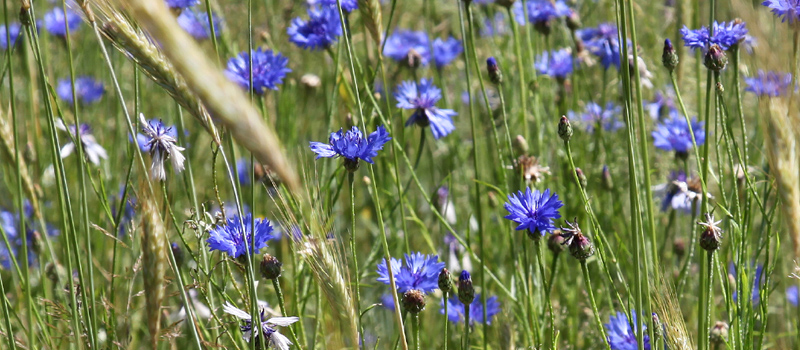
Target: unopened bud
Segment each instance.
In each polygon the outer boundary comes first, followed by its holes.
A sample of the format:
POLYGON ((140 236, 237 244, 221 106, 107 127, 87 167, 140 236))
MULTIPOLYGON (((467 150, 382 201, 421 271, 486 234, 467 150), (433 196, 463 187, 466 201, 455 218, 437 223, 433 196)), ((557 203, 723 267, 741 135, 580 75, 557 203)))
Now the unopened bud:
POLYGON ((525 138, 521 135, 517 135, 514 139, 512 145, 515 151, 518 155, 524 155, 528 153, 529 147, 529 146, 525 138))
POLYGON ((679 62, 679 58, 674 47, 669 39, 665 39, 665 41, 662 56, 662 63, 669 71, 673 71, 677 66, 679 62))
POLYGON ((567 249, 567 247, 565 244, 566 240, 561 235, 561 230, 554 230, 548 238, 547 246, 550 251, 556 256, 567 249))
POLYGON ((559 137, 566 142, 569 142, 573 134, 573 130, 571 124, 566 116, 562 116, 559 121, 558 130, 559 137))
POLYGON ((583 188, 585 189, 588 183, 587 178, 583 171, 579 168, 576 167, 576 168, 575 172, 578 180, 578 184, 583 188))
POLYGON ((704 57, 704 64, 706 68, 712 71, 717 72, 721 71, 727 66, 728 60, 725 51, 720 48, 717 44, 713 44, 706 53, 704 57))
POLYGON ((475 292, 471 277, 468 271, 463 270, 459 278, 458 289, 458 297, 462 304, 467 305, 471 305, 475 297, 475 292))
POLYGON ((710 342, 717 347, 723 345, 727 342, 729 331, 729 327, 727 323, 718 320, 712 328, 710 332, 710 342))
POLYGON ((347 171, 352 173, 359 169, 359 162, 357 158, 352 159, 346 158, 344 160, 344 167, 347 171))
POLYGON ((712 252, 720 248, 721 244, 722 234, 721 236, 722 230, 717 226, 720 222, 715 222, 713 214, 705 213, 705 222, 698 222, 698 224, 704 227, 704 231, 702 233, 700 237, 700 245, 705 251, 712 252))
POLYGON ((178 267, 182 266, 184 262, 185 255, 183 251, 180 247, 176 242, 172 242, 170 245, 171 250, 175 260, 178 267))
POLYGON ((260 270, 262 275, 265 279, 272 280, 276 279, 281 276, 282 264, 278 259, 273 256, 269 254, 264 254, 263 258, 260 265, 260 270))
POLYGON ((607 165, 604 165, 602 172, 601 178, 604 189, 610 191, 614 188, 613 180, 610 173, 609 169, 607 165))
POLYGON ((566 18, 566 24, 568 28, 572 31, 574 31, 578 29, 582 26, 579 14, 575 11, 572 11, 566 18))
POLYGON ((453 288, 453 283, 451 275, 449 271, 445 268, 443 268, 440 273, 438 277, 438 285, 440 290, 444 293, 449 293, 453 288))
POLYGON ((487 69, 490 81, 494 84, 498 85, 502 84, 503 80, 503 75, 499 68, 497 61, 494 56, 487 59, 487 69))

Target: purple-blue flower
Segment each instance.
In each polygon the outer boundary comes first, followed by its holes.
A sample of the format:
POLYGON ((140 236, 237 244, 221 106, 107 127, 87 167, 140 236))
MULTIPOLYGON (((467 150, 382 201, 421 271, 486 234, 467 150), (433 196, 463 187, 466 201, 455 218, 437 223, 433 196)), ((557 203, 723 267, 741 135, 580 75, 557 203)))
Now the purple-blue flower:
MULTIPOLYGON (((349 13, 357 9, 358 9, 358 0, 341 0, 341 6, 344 12, 349 13)), ((308 0, 308 5, 311 6, 320 5, 327 6, 335 8, 337 7, 337 0, 308 0)))
MULTIPOLYGON (((685 118, 681 116, 677 116, 665 120, 657 125, 655 129, 651 134, 654 140, 654 146, 659 149, 666 151, 674 151, 677 153, 687 153, 693 147, 692 138, 692 133, 689 132, 689 126, 686 122, 685 118)), ((701 145, 705 142, 704 123, 693 118, 691 121, 691 127, 697 146, 701 145)))
POLYGON ((525 192, 519 191, 515 194, 509 195, 504 207, 510 214, 504 217, 518 224, 515 230, 527 230, 531 234, 538 234, 543 235, 556 229, 553 223, 554 219, 562 218, 558 210, 564 205, 555 193, 551 194, 550 190, 546 189, 543 193, 538 190, 532 191, 527 187, 525 192))
POLYGON ((177 145, 177 132, 174 126, 166 126, 162 121, 157 119, 145 120, 144 115, 140 113, 139 118, 143 134, 137 134, 137 142, 142 152, 151 154, 151 178, 158 180, 165 180, 166 174, 164 163, 168 158, 171 162, 175 173, 180 172, 184 169, 184 162, 185 158, 181 152, 186 149, 177 145))
MULTIPOLYGON (((391 266, 394 277, 397 290, 401 293, 411 290, 417 290, 426 294, 438 289, 438 275, 445 266, 444 262, 438 262, 438 255, 426 255, 419 252, 405 255, 404 265, 400 259, 391 258, 391 266)), ((390 279, 385 258, 378 265, 377 270, 378 276, 377 281, 389 285, 390 279)))
MULTIPOLYGON (((615 316, 609 316, 609 323, 604 325, 607 332, 607 341, 612 350, 636 350, 638 347, 636 336, 636 331, 638 328, 636 311, 632 310, 631 311, 634 326, 633 330, 627 316, 621 312, 617 312, 615 316)), ((644 349, 650 350, 650 342, 649 335, 644 334, 644 349)), ((646 325, 642 322, 643 331, 647 329, 646 325)))
POLYGON ((430 51, 428 35, 424 32, 420 31, 400 30, 390 35, 386 40, 384 51, 384 55, 393 59, 411 66, 422 65, 427 65, 430 59, 430 51))
POLYGON ((430 126, 434 138, 438 139, 447 135, 454 131, 455 127, 452 121, 452 117, 458 114, 454 111, 449 109, 439 109, 435 105, 442 97, 440 89, 433 85, 433 80, 422 78, 418 84, 412 81, 404 81, 398 86, 395 96, 398 108, 415 110, 411 117, 406 121, 405 126, 409 126, 416 123, 421 126, 430 126))
POLYGON ((483 22, 483 25, 480 30, 480 35, 484 37, 495 36, 503 36, 508 34, 510 30, 505 13, 501 12, 496 12, 493 17, 486 17, 483 22))
POLYGON ((7 26, 5 25, 0 25, 0 48, 6 50, 9 46, 13 47, 16 43, 18 38, 19 38, 21 26, 19 23, 12 23, 7 26), (9 45, 9 37, 11 45, 9 45))
POLYGON ((463 51, 462 42, 450 36, 446 41, 438 38, 433 41, 433 54, 434 62, 437 68, 440 69, 449 64, 459 56, 463 51))
POLYGON ((798 286, 794 285, 789 287, 786 290, 786 297, 788 302, 795 307, 798 306, 798 286))
POLYGON ((713 36, 709 32, 709 28, 703 25, 700 29, 691 30, 685 26, 680 30, 684 42, 684 46, 695 49, 699 48, 705 50, 713 44, 718 44, 724 51, 744 40, 748 32, 744 22, 730 21, 732 22, 719 22, 715 21, 713 24, 713 36))
MULTIPOLYGON (((602 125, 604 131, 608 131, 613 132, 625 126, 625 125, 618 117, 621 113, 621 107, 615 105, 611 102, 608 102, 604 109, 594 102, 590 102, 585 105, 584 112, 580 116, 582 122, 586 124, 586 128, 587 132, 593 133, 596 124, 602 125)), ((576 119, 576 113, 569 111, 569 118, 572 120, 576 119)))
POLYGON ((753 93, 760 97, 777 97, 787 92, 791 83, 792 77, 791 73, 771 72, 766 72, 759 70, 757 77, 745 78, 746 87, 745 90, 753 93))
MULTIPOLYGON (((74 82, 77 101, 82 104, 90 104, 99 101, 105 92, 104 85, 100 81, 88 76, 79 76, 81 77, 76 77, 74 82)), ((73 104, 72 84, 70 79, 60 79, 56 87, 56 92, 59 97, 71 104, 73 104)))
POLYGON ((394 295, 386 293, 388 294, 382 294, 380 298, 380 302, 383 307, 391 311, 395 311, 395 306, 393 296, 394 295))
MULTIPOLYGON (((471 325, 478 324, 491 324, 493 317, 501 311, 501 306, 496 297, 496 295, 486 299, 486 322, 484 322, 483 313, 483 305, 480 293, 476 293, 474 301, 469 305, 470 323, 471 325)), ((444 314, 444 303, 447 302, 447 316, 448 320, 454 323, 463 323, 465 319, 465 308, 463 303, 455 295, 445 300, 443 299, 440 304, 441 308, 439 313, 444 314)))
POLYGON ((661 210, 665 211, 670 208, 677 211, 685 213, 691 213, 694 204, 695 210, 699 210, 699 207, 695 205, 702 197, 702 187, 698 177, 696 176, 689 178, 684 171, 679 170, 671 172, 667 182, 654 187, 654 191, 658 197, 663 197, 661 210))
POLYGON ((601 63, 606 70, 613 64, 618 70, 621 64, 620 53, 620 45, 616 26, 609 23, 603 23, 594 28, 587 28, 578 30, 577 34, 581 39, 590 53, 600 58, 601 63))
POLYGON ((252 214, 247 213, 243 221, 237 214, 227 219, 225 223, 217 226, 209 231, 209 237, 207 240, 211 251, 218 250, 226 253, 233 258, 237 258, 246 252, 249 246, 251 254, 255 254, 261 249, 267 246, 267 241, 274 238, 272 235, 273 228, 269 220, 261 218, 254 219, 254 223, 251 227, 252 214))
MULTIPOLYGON (((572 13, 572 9, 569 8, 564 1, 560 0, 553 2, 549 0, 531 0, 526 2, 528 18, 527 19, 535 25, 541 27, 545 27, 549 26, 551 21, 555 19, 568 16, 572 13)), ((512 5, 512 9, 516 21, 521 25, 525 25, 527 21, 524 15, 524 10, 522 7, 522 1, 517 1, 512 5)))
POLYGON ((563 49, 555 51, 545 52, 539 56, 534 65, 537 70, 540 74, 548 75, 557 79, 564 79, 573 72, 573 59, 569 49, 563 49))
POLYGON ((644 107, 653 120, 663 120, 667 118, 679 117, 679 112, 675 104, 674 91, 671 87, 668 87, 665 92, 657 91, 654 96, 653 100, 648 102, 644 102, 644 107))
POLYGON ((17 254, 19 254, 23 247, 23 239, 27 240, 28 254, 28 263, 31 267, 37 260, 37 253, 34 246, 36 237, 40 232, 46 232, 47 236, 51 237, 59 235, 60 231, 45 223, 45 227, 43 230, 33 217, 33 209, 29 201, 25 200, 23 206, 23 219, 21 220, 17 211, 7 211, 0 208, 0 228, 5 234, 9 244, 10 251, 3 240, 0 240, 0 267, 7 269, 11 268, 13 259, 18 258, 17 254), (23 235, 22 231, 22 225, 24 221, 25 231, 23 235))
POLYGON ((771 12, 782 19, 782 23, 783 22, 789 21, 789 23, 793 23, 800 19, 800 0, 766 0, 761 4, 771 9, 771 12))
POLYGON ((383 126, 378 126, 377 130, 365 138, 360 130, 355 126, 350 130, 345 133, 342 129, 329 135, 329 143, 325 144, 320 142, 310 142, 310 147, 313 152, 317 154, 316 159, 323 158, 344 157, 347 161, 356 162, 360 159, 365 161, 370 164, 374 164, 372 158, 377 156, 377 151, 382 149, 384 144, 392 139, 386 130, 383 126))
POLYGON ((82 22, 81 16, 68 8, 65 13, 64 8, 57 7, 44 14, 43 21, 43 25, 50 34, 62 37, 66 37, 66 26, 68 26, 70 33, 74 33, 79 27, 82 22))
MULTIPOLYGON (((204 40, 210 38, 211 34, 211 28, 209 24, 208 12, 191 8, 181 12, 181 14, 177 17, 177 21, 181 28, 182 28, 193 37, 198 40, 204 40)), ((212 12, 211 17, 213 24, 215 37, 219 37, 222 30, 222 21, 216 14, 212 12)))
POLYGON ((342 32, 338 9, 335 7, 326 6, 319 8, 308 8, 307 12, 310 19, 306 20, 299 17, 294 18, 287 29, 287 33, 291 42, 304 49, 317 50, 321 50, 329 47, 337 41, 342 32))
MULTIPOLYGON (((759 264, 755 266, 755 271, 749 270, 748 273, 752 272, 754 274, 748 277, 752 277, 751 297, 750 299, 754 306, 760 304, 760 289, 765 286, 762 282, 763 266, 759 264)), ((740 277, 737 272, 737 266, 733 262, 729 262, 728 271, 729 277, 733 277, 734 280, 738 280, 740 277)), ((738 295, 738 291, 734 290, 732 293, 733 300, 737 300, 738 295)), ((738 286, 738 282, 734 285, 738 286)))
POLYGON ((170 8, 173 9, 184 9, 200 4, 200 0, 165 0, 166 5, 170 8))
POLYGON ((242 52, 237 56, 229 59, 225 73, 228 78, 245 89, 250 90, 257 94, 263 94, 268 90, 278 90, 277 84, 282 84, 282 79, 292 70, 287 68, 288 62, 288 58, 279 53, 275 53, 269 49, 258 48, 252 51, 252 87, 250 83, 250 54, 247 52, 242 52))

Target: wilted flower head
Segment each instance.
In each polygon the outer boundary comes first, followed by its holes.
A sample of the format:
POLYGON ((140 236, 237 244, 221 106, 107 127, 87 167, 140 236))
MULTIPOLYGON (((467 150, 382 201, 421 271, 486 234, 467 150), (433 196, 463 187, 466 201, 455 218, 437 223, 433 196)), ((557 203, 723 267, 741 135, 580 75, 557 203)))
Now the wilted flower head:
POLYGON ((789 21, 789 23, 793 23, 800 19, 800 0, 765 0, 761 4, 771 9, 771 12, 782 19, 782 23, 783 22, 789 21))
POLYGON ((709 48, 712 44, 718 44, 724 51, 744 40, 748 32, 744 22, 739 21, 723 22, 719 22, 715 21, 713 25, 713 36, 709 32, 709 28, 704 26, 699 29, 691 30, 685 26, 680 31, 684 42, 684 46, 695 49, 699 48, 705 50, 709 48))
POLYGON ((267 242, 275 237, 272 234, 273 228, 269 220, 260 218, 252 219, 252 214, 247 213, 243 221, 238 214, 227 219, 225 223, 217 226, 209 231, 209 237, 207 240, 211 251, 218 250, 226 253, 234 259, 246 253, 249 246, 251 254, 255 254, 261 249, 267 246, 267 242))
MULTIPOLYGON (((473 301, 469 306, 470 324, 491 324, 493 317, 501 311, 501 306, 495 295, 486 299, 486 320, 484 320, 483 313, 484 308, 481 299, 481 294, 477 293, 473 301)), ((448 320, 454 323, 463 323, 465 320, 465 305, 454 295, 447 299, 442 299, 440 313, 444 315, 444 308, 446 302, 447 304, 447 316, 448 320)))
MULTIPOLYGON (((637 316, 635 310, 631 310, 634 328, 631 328, 628 318, 623 312, 617 312, 616 316, 609 316, 609 322, 605 326, 608 335, 607 341, 612 350, 636 350, 638 345, 636 337, 636 333, 638 328, 637 316)), ((649 335, 645 334, 644 337, 644 349, 649 350, 651 349, 649 335)), ((641 323, 644 331, 647 328, 645 324, 641 323)))
MULTIPOLYGON (((622 110, 620 106, 616 106, 612 102, 608 102, 604 108, 593 102, 590 102, 585 105, 584 112, 580 116, 580 118, 586 126, 587 132, 593 133, 596 125, 601 125, 604 131, 612 132, 622 128, 626 125, 618 118, 622 110)), ((576 119, 575 113, 570 110, 569 115, 569 119, 576 119)))
POLYGON ((7 26, 5 25, 0 25, 0 48, 5 50, 15 45, 20 34, 21 25, 18 23, 12 23, 7 26), (11 45, 9 45, 9 37, 11 45))
POLYGON ((291 69, 287 68, 288 63, 288 59, 279 53, 274 53, 269 49, 258 48, 252 51, 252 87, 250 83, 250 53, 244 52, 233 58, 229 59, 225 73, 228 78, 245 89, 250 90, 259 95, 264 93, 268 90, 278 90, 277 85, 282 83, 282 80, 287 73, 291 72, 291 69))
MULTIPOLYGON (((100 82, 89 76, 81 76, 75 78, 74 82, 77 99, 79 103, 86 104, 90 104, 99 101, 104 92, 104 85, 100 82)), ((60 79, 56 87, 56 93, 61 99, 73 104, 72 83, 70 79, 60 79)))
MULTIPOLYGON (((442 262, 438 262, 438 255, 426 255, 419 252, 409 254, 405 254, 405 264, 399 259, 391 258, 391 267, 397 289, 400 293, 404 293, 410 290, 417 290, 423 293, 430 293, 438 288, 438 277, 441 271, 446 265, 442 262)), ((382 260, 378 265, 377 272, 379 276, 377 281, 389 285, 390 283, 389 271, 386 265, 386 260, 382 260)))
POLYGON ((540 74, 548 75, 557 79, 564 79, 573 72, 573 59, 569 49, 563 49, 555 51, 545 52, 539 56, 534 65, 537 70, 540 74))
POLYGON ((760 97, 777 97, 787 92, 791 83, 792 77, 791 73, 769 72, 765 72, 762 70, 758 70, 758 77, 753 77, 745 78, 746 87, 745 90, 753 93, 760 97))
MULTIPOLYGON (((208 12, 202 10, 198 10, 194 8, 190 8, 181 12, 181 13, 177 18, 178 25, 193 37, 198 40, 202 40, 210 38, 211 34, 211 28, 209 24, 208 12)), ((221 19, 216 15, 218 14, 212 12, 211 15, 215 36, 219 37, 223 28, 221 19)))
POLYGON ((408 65, 412 67, 416 67, 422 65, 427 65, 430 59, 430 51, 428 35, 424 32, 420 31, 400 30, 390 35, 386 38, 385 46, 383 54, 397 61, 408 65))
POLYGON ((705 250, 710 252, 716 250, 720 247, 722 238, 722 230, 718 225, 723 221, 714 221, 714 217, 713 213, 705 213, 705 220, 697 223, 704 228, 704 229, 700 237, 700 246, 705 250))
POLYGON ((438 38, 433 41, 433 54, 434 62, 437 68, 440 69, 447 65, 457 58, 463 51, 462 42, 450 36, 446 41, 438 38))
POLYGON ((411 81, 404 81, 399 85, 395 96, 398 108, 415 110, 411 117, 406 121, 405 125, 408 126, 415 124, 422 126, 430 126, 434 138, 438 139, 451 133, 456 128, 451 119, 458 113, 449 109, 439 109, 435 105, 442 97, 440 89, 433 85, 433 80, 424 78, 418 83, 411 81))
POLYGON ((338 132, 331 133, 329 139, 329 143, 325 144, 320 142, 310 142, 310 147, 313 152, 317 154, 317 159, 324 157, 328 158, 339 157, 345 157, 345 167, 352 172, 358 168, 358 159, 363 160, 370 164, 374 164, 372 158, 377 156, 377 151, 382 149, 384 144, 392 139, 386 130, 383 126, 378 126, 377 130, 365 138, 359 129, 355 126, 350 130, 345 133, 341 128, 338 132))
POLYGON ((266 320, 265 311, 262 307, 260 311, 260 323, 259 327, 253 327, 251 314, 234 306, 227 301, 223 306, 223 311, 240 319, 244 322, 240 327, 244 339, 249 342, 252 337, 253 332, 257 332, 255 338, 258 343, 258 337, 265 336, 265 343, 277 350, 288 350, 293 343, 289 339, 278 332, 277 327, 287 327, 296 322, 299 321, 299 317, 294 316, 290 317, 273 317, 266 320))
POLYGON ((620 56, 620 44, 616 26, 610 23, 603 23, 594 28, 579 29, 577 32, 578 37, 582 40, 589 51, 600 59, 602 66, 607 69, 613 64, 619 70, 621 61, 620 56))
POLYGON ((676 116, 667 119, 657 125, 655 129, 651 134, 654 140, 654 144, 656 148, 666 151, 674 151, 680 154, 687 154, 689 150, 693 147, 692 138, 692 134, 698 147, 705 142, 704 123, 692 118, 691 128, 692 133, 689 132, 689 126, 684 117, 676 116))
MULTIPOLYGON (((72 138, 77 139, 79 136, 83 147, 83 151, 87 159, 93 164, 98 165, 101 159, 107 159, 107 155, 106 151, 102 146, 98 144, 91 132, 91 127, 87 124, 81 124, 78 128, 74 125, 66 126, 60 118, 56 122, 56 128, 69 132, 72 138)), ((75 144, 71 140, 60 149, 61 158, 65 158, 75 151, 75 144)))
POLYGON ((76 13, 69 9, 65 10, 59 6, 44 14, 42 25, 50 34, 61 37, 65 37, 67 33, 67 26, 71 34, 78 30, 82 21, 81 17, 76 13))
POLYGON ((537 183, 544 179, 544 175, 550 175, 551 173, 548 166, 545 166, 540 163, 539 159, 534 156, 521 155, 521 156, 517 158, 515 165, 518 172, 522 174, 522 176, 526 183, 537 183))
POLYGON ((200 0, 164 0, 167 6, 171 9, 180 10, 184 9, 200 4, 200 0))
POLYGON ((149 153, 152 159, 151 166, 151 178, 157 180, 162 180, 166 179, 166 174, 164 166, 164 162, 169 158, 175 172, 181 172, 184 168, 184 162, 185 158, 181 152, 186 149, 177 145, 177 132, 173 126, 168 127, 161 121, 156 119, 146 120, 143 113, 140 113, 139 119, 143 134, 137 134, 137 142, 142 152, 149 153))
POLYGON ((326 6, 319 8, 315 8, 311 7, 307 9, 309 19, 305 20, 299 17, 294 18, 287 29, 287 33, 291 42, 304 49, 319 50, 329 47, 338 40, 338 36, 341 36, 342 32, 338 9, 335 7, 326 6))
POLYGON ((518 224, 515 230, 527 230, 529 234, 533 238, 544 236, 545 233, 551 232, 556 229, 552 221, 561 217, 559 210, 564 204, 558 200, 558 194, 552 194, 548 188, 543 193, 538 190, 531 191, 528 187, 525 192, 519 191, 515 194, 509 195, 504 207, 510 214, 504 217, 518 224))
MULTIPOLYGON (((693 203, 700 200, 703 195, 701 183, 698 176, 694 176, 690 178, 681 170, 671 172, 667 183, 654 186, 654 191, 658 197, 663 197, 661 210, 665 211, 669 208, 686 213, 691 213, 693 203)), ((697 211, 700 206, 695 206, 697 211)))

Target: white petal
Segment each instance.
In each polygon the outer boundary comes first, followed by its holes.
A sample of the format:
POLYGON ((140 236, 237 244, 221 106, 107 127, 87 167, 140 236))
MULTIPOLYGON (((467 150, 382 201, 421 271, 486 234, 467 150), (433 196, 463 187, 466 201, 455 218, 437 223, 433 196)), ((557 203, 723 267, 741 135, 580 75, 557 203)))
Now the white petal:
POLYGON ((151 172, 151 178, 155 180, 165 180, 166 176, 165 172, 164 165, 163 153, 159 151, 155 151, 152 155, 151 172))
POLYGON ((291 317, 274 317, 267 320, 267 323, 283 327, 286 327, 300 320, 300 318, 295 316, 291 317))
POLYGON ((73 152, 75 148, 75 144, 71 142, 62 147, 62 149, 60 151, 62 159, 67 157, 68 156, 73 152))
POLYGON ((249 320, 251 319, 251 315, 243 310, 239 309, 228 302, 224 302, 226 303, 223 306, 223 310, 224 312, 237 317, 244 320, 249 320))
POLYGON ((66 125, 64 124, 63 120, 59 118, 55 120, 55 127, 58 129, 65 131, 67 131, 66 125))
POLYGON ((184 163, 185 157, 180 153, 181 147, 174 146, 171 151, 170 154, 171 161, 173 166, 173 170, 178 173, 184 170, 184 163))
POLYGON ((274 332, 270 337, 270 345, 276 349, 283 350, 288 350, 292 343, 288 338, 277 332, 274 332))

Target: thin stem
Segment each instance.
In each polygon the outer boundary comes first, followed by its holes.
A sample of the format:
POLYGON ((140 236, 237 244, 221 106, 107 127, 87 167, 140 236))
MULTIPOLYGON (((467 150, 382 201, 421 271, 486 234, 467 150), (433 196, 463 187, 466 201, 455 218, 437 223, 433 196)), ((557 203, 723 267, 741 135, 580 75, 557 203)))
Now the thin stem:
MULTIPOLYGON (((354 286, 355 298, 354 302, 356 306, 357 315, 361 315, 360 298, 360 278, 356 248, 355 236, 356 234, 355 194, 354 183, 354 174, 352 171, 348 171, 348 180, 350 193, 350 205, 351 221, 350 244, 351 256, 354 272, 355 288, 354 286)), ((361 323, 361 317, 358 321, 359 332, 359 336, 361 340, 361 345, 365 344, 364 340, 363 327, 361 323)))
MULTIPOLYGON (((586 284, 586 289, 589 297, 593 312, 596 324, 599 330, 606 348, 610 350, 610 344, 606 341, 607 337, 606 334, 595 299, 593 289, 591 282, 589 271, 585 259, 581 263, 581 267, 583 274, 584 280, 586 284)), ((637 326, 639 328, 643 328, 638 325, 637 326)), ((637 319, 641 319, 638 316, 637 319)))
MULTIPOLYGON (((443 293, 443 297, 444 319, 443 317, 444 323, 444 333, 443 340, 444 338, 443 350, 447 350, 449 341, 448 332, 449 321, 448 314, 448 306, 449 302, 448 298, 449 296, 449 292, 445 292, 443 293)), ((2 287, 1 284, 0 287, 2 287)))
POLYGON ((509 20, 511 24, 516 60, 517 70, 519 74, 519 93, 521 105, 520 115, 519 118, 523 137, 527 140, 529 139, 528 122, 526 113, 528 112, 527 101, 528 91, 526 85, 525 65, 523 63, 524 59, 522 55, 519 30, 519 24, 513 19, 514 15, 510 5, 506 9, 509 20))
MULTIPOLYGON (((283 295, 279 280, 276 278, 272 279, 272 283, 275 290, 281 312, 283 316, 289 316, 285 308, 285 304, 283 295)), ((299 348, 300 344, 294 330, 294 325, 290 325, 289 328, 294 344, 299 348)))

